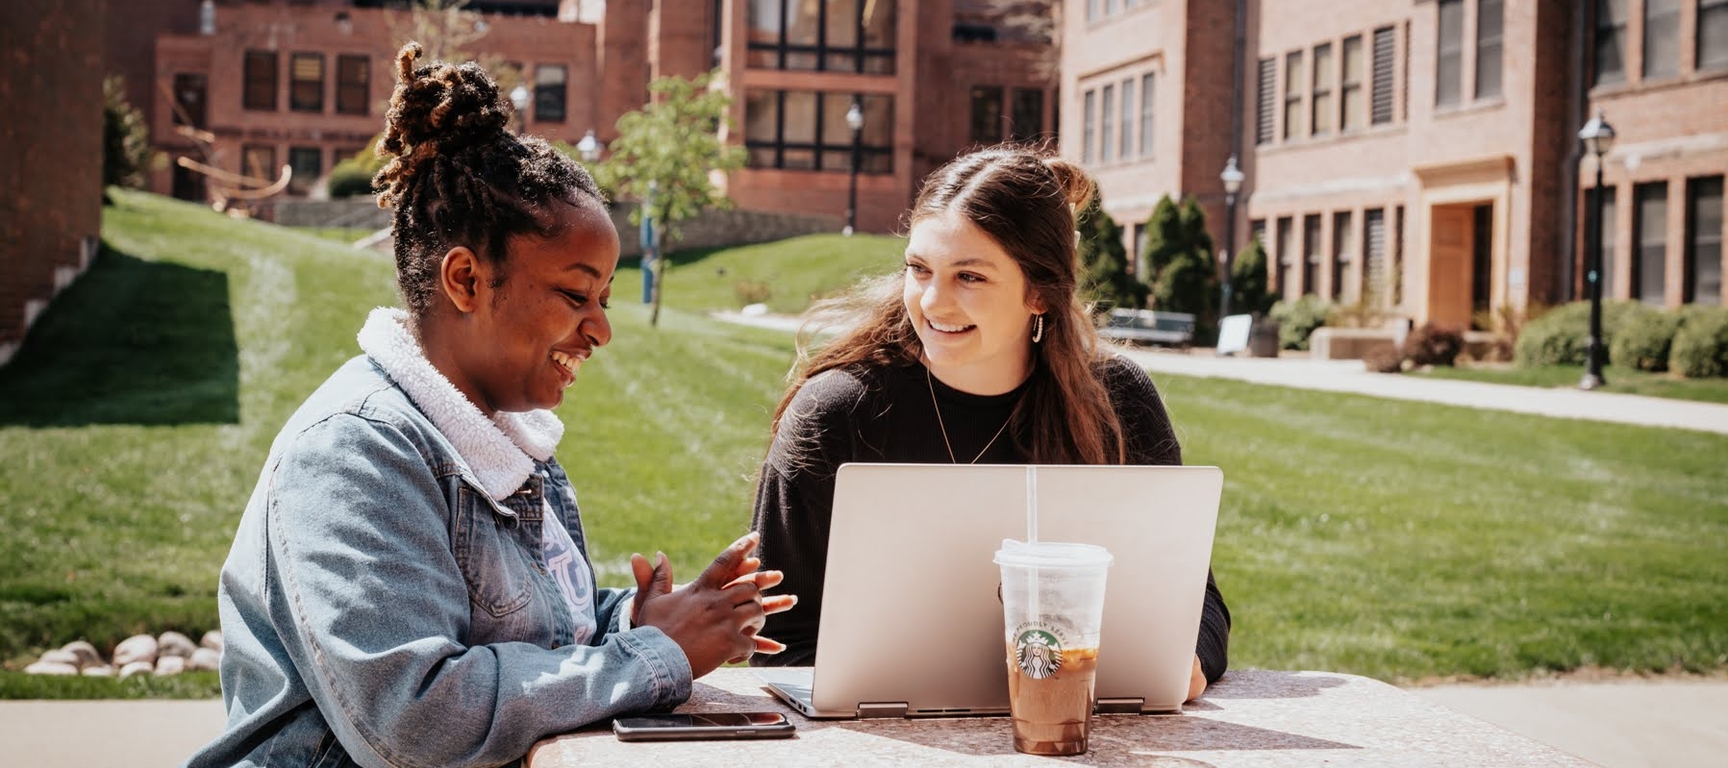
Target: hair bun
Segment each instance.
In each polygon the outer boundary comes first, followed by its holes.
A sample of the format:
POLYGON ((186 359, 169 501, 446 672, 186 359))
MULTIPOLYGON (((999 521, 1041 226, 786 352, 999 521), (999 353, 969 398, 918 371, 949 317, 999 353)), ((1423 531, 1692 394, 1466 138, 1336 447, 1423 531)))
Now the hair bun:
POLYGON ((1056 157, 1048 157, 1045 161, 1061 189, 1064 197, 1071 207, 1077 212, 1085 208, 1094 195, 1095 183, 1088 173, 1077 165, 1056 157))

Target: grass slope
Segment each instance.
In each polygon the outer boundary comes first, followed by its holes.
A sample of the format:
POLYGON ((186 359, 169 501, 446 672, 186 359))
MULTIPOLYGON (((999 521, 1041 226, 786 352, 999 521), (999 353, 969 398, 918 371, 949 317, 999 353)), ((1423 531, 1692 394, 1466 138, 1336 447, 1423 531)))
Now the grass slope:
MULTIPOLYGON (((906 242, 903 238, 861 234, 848 237, 835 234, 802 236, 764 244, 721 249, 694 250, 674 254, 667 266, 663 298, 664 307, 688 311, 736 310, 748 303, 740 298, 739 284, 750 283, 766 288, 770 294, 763 300, 774 313, 799 314, 815 299, 825 297, 853 284, 858 277, 881 275, 894 271, 901 264, 906 242)), ((634 259, 618 272, 614 289, 615 303, 635 302, 641 299, 641 274, 634 259)))

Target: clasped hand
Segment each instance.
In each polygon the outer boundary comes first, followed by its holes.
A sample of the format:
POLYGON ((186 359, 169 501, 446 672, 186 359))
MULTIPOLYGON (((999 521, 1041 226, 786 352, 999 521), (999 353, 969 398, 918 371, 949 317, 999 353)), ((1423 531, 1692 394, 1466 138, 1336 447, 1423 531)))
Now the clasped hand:
POLYGON ((760 560, 752 556, 760 537, 753 531, 724 549, 697 579, 674 590, 672 568, 664 553, 657 553, 653 565, 641 554, 632 554, 631 563, 638 589, 633 606, 633 625, 655 627, 667 634, 684 652, 695 677, 701 677, 723 664, 743 662, 754 653, 779 653, 785 645, 758 635, 768 615, 788 610, 796 603, 796 595, 762 596, 762 591, 779 585, 783 577, 780 571, 759 571, 760 560))

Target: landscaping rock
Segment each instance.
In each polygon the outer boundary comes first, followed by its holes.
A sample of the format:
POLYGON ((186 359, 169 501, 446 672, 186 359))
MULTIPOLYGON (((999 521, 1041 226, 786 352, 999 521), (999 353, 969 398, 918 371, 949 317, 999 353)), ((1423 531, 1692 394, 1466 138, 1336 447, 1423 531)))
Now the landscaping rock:
POLYGON ((169 631, 160 635, 157 640, 158 644, 157 658, 169 657, 189 658, 193 652, 197 648, 187 636, 179 632, 169 631))
POLYGON ((104 665, 101 656, 92 644, 83 640, 79 640, 67 644, 59 650, 72 654, 78 658, 77 664, 82 668, 104 665))
POLYGON ((24 670, 26 674, 45 675, 78 675, 78 669, 75 665, 61 662, 51 662, 39 661, 28 666, 24 670))
POLYGON ((165 656, 158 659, 153 673, 159 676, 177 675, 186 669, 186 658, 179 656, 165 656))
POLYGON ((153 666, 150 662, 142 661, 136 661, 123 665, 118 674, 119 678, 124 679, 135 674, 150 674, 153 670, 153 666))
POLYGON ((54 664, 62 664, 71 666, 75 669, 81 666, 79 657, 75 654, 62 650, 51 650, 44 653, 39 659, 39 663, 54 664))
POLYGON ((148 635, 135 635, 121 642, 115 649, 112 662, 123 669, 134 662, 154 662, 158 654, 158 642, 156 638, 148 635))
POLYGON ((222 633, 218 630, 210 630, 203 634, 199 646, 221 652, 224 648, 224 643, 222 633))
POLYGON ((100 677, 111 677, 115 676, 116 672, 112 666, 102 664, 85 667, 82 671, 83 676, 100 677))
POLYGON ((208 648, 198 648, 191 656, 186 667, 190 670, 208 670, 215 671, 220 669, 221 652, 208 648))

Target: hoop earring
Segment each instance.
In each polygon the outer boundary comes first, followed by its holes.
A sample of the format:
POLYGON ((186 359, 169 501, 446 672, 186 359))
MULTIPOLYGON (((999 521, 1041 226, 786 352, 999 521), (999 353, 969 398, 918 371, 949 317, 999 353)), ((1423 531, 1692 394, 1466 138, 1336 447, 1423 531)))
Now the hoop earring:
POLYGON ((1044 330, 1044 314, 1035 315, 1034 331, 1031 340, 1034 343, 1039 343, 1042 338, 1044 330))

